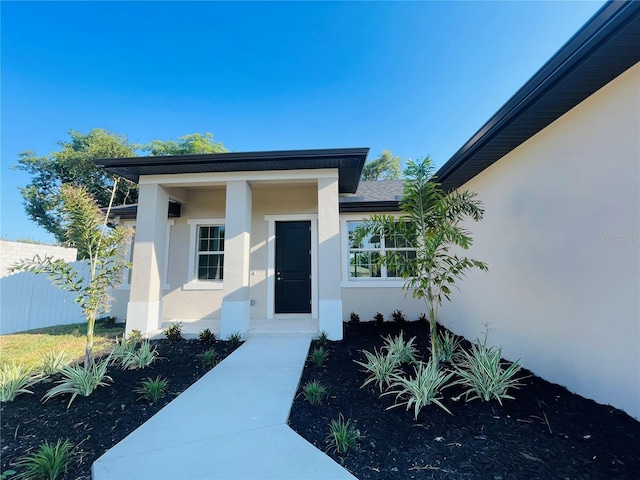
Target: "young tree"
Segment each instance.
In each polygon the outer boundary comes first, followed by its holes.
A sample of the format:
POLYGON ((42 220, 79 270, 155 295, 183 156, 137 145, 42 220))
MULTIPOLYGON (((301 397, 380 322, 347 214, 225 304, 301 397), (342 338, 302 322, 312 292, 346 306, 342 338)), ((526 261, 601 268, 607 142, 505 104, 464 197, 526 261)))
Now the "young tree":
MULTIPOLYGON (((11 269, 15 271, 30 271, 37 274, 46 274, 55 286, 76 295, 75 302, 80 304, 87 321, 87 331, 85 355, 85 368, 90 368, 93 363, 93 338, 95 321, 98 315, 107 311, 108 307, 110 290, 118 285, 121 281, 123 270, 129 266, 125 259, 126 244, 131 232, 120 226, 113 228, 107 227, 108 210, 106 215, 102 213, 96 202, 88 193, 86 188, 65 184, 60 189, 62 225, 66 228, 67 236, 73 244, 85 251, 90 265, 88 278, 84 278, 73 266, 60 259, 55 260, 50 257, 41 258, 37 256, 30 260, 23 260, 11 269)), ((112 198, 109 204, 110 209, 118 185, 114 185, 112 198)))
POLYGON ((379 157, 366 163, 363 169, 362 176, 362 180, 375 180, 397 180, 401 179, 401 174, 400 157, 394 156, 390 150, 383 150, 379 157))
MULTIPOLYGON (((26 151, 19 154, 18 164, 14 167, 27 172, 33 176, 29 184, 20 189, 27 215, 35 222, 54 235, 58 242, 64 243, 69 241, 62 220, 62 199, 60 193, 61 184, 82 185, 102 208, 107 206, 116 177, 105 170, 96 166, 93 160, 101 158, 134 157, 138 154, 166 155, 227 152, 226 148, 219 142, 215 142, 211 133, 200 134, 196 133, 180 137, 177 142, 156 140, 144 146, 129 142, 125 136, 117 134, 101 129, 92 129, 87 134, 71 130, 69 134, 71 140, 59 142, 61 149, 46 156, 38 156, 32 151, 26 151)), ((118 182, 114 201, 116 205, 136 203, 137 199, 137 186, 129 182, 118 182)))
POLYGON ((413 297, 425 300, 429 317, 433 362, 438 362, 437 312, 443 298, 450 301, 450 294, 456 280, 461 278, 469 268, 477 268, 487 272, 488 266, 481 261, 451 253, 452 248, 468 249, 472 243, 471 232, 460 224, 467 218, 477 221, 482 219, 484 212, 481 202, 475 198, 477 194, 467 191, 445 194, 435 181, 434 170, 430 158, 426 158, 420 162, 414 163, 410 159, 407 163, 401 208, 403 215, 399 218, 389 215, 375 215, 366 220, 362 234, 381 233, 387 238, 394 238, 415 249, 415 256, 392 250, 385 256, 377 260, 393 269, 405 280, 404 289, 411 292, 413 297))

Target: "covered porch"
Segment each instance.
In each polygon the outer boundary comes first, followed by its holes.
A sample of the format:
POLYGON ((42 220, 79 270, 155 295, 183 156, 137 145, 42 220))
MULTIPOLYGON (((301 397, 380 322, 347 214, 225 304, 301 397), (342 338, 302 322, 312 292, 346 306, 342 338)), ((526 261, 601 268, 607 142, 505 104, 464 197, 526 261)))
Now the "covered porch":
POLYGON ((316 333, 323 331, 333 340, 342 339, 341 255, 339 209, 339 195, 355 192, 368 149, 340 149, 232 154, 197 155, 104 160, 106 169, 138 182, 139 188, 132 275, 126 316, 127 332, 137 328, 146 336, 158 335, 169 322, 182 321, 184 335, 194 335, 208 327, 223 339, 233 333, 316 333), (181 214, 166 225, 169 202, 180 204, 181 214))

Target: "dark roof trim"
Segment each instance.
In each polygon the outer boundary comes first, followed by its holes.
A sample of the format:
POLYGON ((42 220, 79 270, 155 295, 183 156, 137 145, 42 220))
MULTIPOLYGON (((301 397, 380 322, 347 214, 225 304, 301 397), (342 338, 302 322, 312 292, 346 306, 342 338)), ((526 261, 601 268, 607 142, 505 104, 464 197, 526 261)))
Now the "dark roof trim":
POLYGON ((112 173, 117 174, 137 183, 141 175, 153 175, 195 173, 283 170, 306 169, 339 168, 339 193, 352 193, 356 191, 369 148, 342 148, 336 149, 295 150, 229 153, 121 158, 95 160, 96 164, 112 173))
POLYGON ((439 169, 436 175, 443 188, 448 191, 457 188, 534 135, 629 68, 640 61, 640 1, 609 1, 519 90, 507 102, 496 114, 439 169))

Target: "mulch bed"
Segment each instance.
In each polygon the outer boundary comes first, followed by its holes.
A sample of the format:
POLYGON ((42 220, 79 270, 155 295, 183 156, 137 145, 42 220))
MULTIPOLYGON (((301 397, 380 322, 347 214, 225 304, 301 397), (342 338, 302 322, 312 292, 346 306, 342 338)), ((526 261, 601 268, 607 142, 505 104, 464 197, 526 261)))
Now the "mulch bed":
MULTIPOLYGON (((328 452, 360 479, 609 479, 640 479, 640 423, 613 407, 600 405, 532 375, 523 380, 524 386, 513 392, 516 400, 499 403, 452 401, 461 391, 454 388, 445 390, 445 403, 453 416, 434 406, 424 408, 417 420, 402 407, 386 410, 393 403, 390 396, 379 398, 377 387, 360 388, 366 376, 352 360, 364 358, 359 350, 382 346, 382 335, 397 334, 401 328, 394 323, 375 328, 372 322, 345 326, 345 341, 328 343, 329 358, 324 368, 306 364, 301 384, 316 378, 329 388, 330 396, 320 407, 311 406, 298 395, 292 408, 290 426, 320 449, 327 450, 328 423, 341 413, 355 424, 362 435, 356 450, 342 457, 328 452)), ((70 467, 67 479, 89 479, 91 465, 100 456, 206 373, 197 355, 210 347, 194 341, 181 341, 172 345, 163 340, 155 342, 163 359, 143 371, 108 370, 114 382, 108 387, 101 387, 90 397, 76 399, 67 410, 68 397, 57 397, 44 404, 39 401, 52 383, 36 384, 33 395, 20 395, 15 401, 0 405, 1 460, 0 473, 12 468, 12 463, 47 440, 54 443, 58 438, 69 438, 80 454, 70 467), (152 406, 132 391, 144 378, 158 376, 169 378, 168 395, 152 406)), ((417 336, 416 345, 423 347, 428 344, 427 325, 411 323, 403 326, 406 338, 417 336)), ((215 348, 223 357, 230 353, 225 342, 216 342, 215 348)))
POLYGON ((144 370, 122 370, 113 366, 107 371, 114 381, 107 387, 100 387, 89 397, 77 397, 68 409, 69 394, 59 396, 41 404, 41 398, 58 377, 46 382, 40 382, 33 387, 34 395, 21 394, 12 402, 0 405, 1 460, 0 474, 10 469, 17 470, 12 464, 20 457, 30 453, 45 441, 56 443, 57 438, 69 439, 79 454, 68 470, 67 479, 90 479, 91 465, 95 460, 152 416, 207 372, 197 355, 212 347, 219 353, 221 359, 225 358, 231 351, 227 343, 218 341, 202 345, 196 340, 182 340, 175 343, 159 340, 151 343, 156 344, 161 358, 144 370), (167 395, 152 405, 133 392, 146 377, 155 378, 159 375, 168 379, 167 395))
MULTIPOLYGON (((393 403, 393 395, 380 398, 377 386, 361 387, 366 377, 354 360, 364 361, 363 349, 371 351, 384 345, 381 335, 398 334, 401 327, 393 323, 378 327, 368 322, 345 326, 345 339, 341 342, 328 342, 329 357, 325 366, 319 367, 307 362, 303 374, 301 385, 311 380, 320 380, 331 394, 320 406, 311 406, 301 394, 296 397, 290 417, 291 428, 322 450, 327 452, 328 423, 342 414, 354 423, 362 436, 356 448, 342 457, 329 450, 330 455, 360 479, 485 479, 496 480, 519 479, 640 479, 640 423, 621 411, 581 397, 558 385, 547 382, 523 370, 522 388, 511 391, 516 400, 505 400, 502 407, 497 401, 487 403, 477 400, 465 404, 464 398, 452 400, 462 392, 458 386, 444 390, 444 403, 453 416, 434 405, 425 407, 415 422, 412 410, 407 412, 404 406, 387 410, 393 403)), ((417 335, 416 344, 425 355, 428 342, 428 325, 413 322, 403 326, 406 340, 417 335)))

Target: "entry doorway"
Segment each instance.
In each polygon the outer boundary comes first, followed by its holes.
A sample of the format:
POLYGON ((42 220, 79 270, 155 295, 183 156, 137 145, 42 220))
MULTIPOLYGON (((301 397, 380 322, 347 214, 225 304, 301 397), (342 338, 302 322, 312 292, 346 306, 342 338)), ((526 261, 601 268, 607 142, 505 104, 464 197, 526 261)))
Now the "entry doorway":
POLYGON ((311 232, 311 221, 275 221, 275 257, 274 314, 310 314, 312 310, 311 232))

